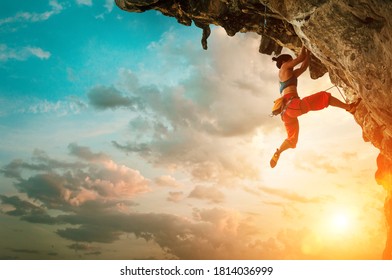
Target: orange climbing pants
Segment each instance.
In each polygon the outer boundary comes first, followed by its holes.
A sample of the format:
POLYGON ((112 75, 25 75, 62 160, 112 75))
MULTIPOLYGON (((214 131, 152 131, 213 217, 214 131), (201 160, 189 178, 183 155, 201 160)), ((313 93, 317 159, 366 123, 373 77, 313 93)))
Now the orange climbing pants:
MULTIPOLYGON (((290 101, 282 115, 282 119, 284 123, 287 133, 287 138, 286 140, 290 143, 292 148, 295 148, 298 141, 299 130, 299 126, 298 117, 311 111, 321 110, 328 107, 331 94, 324 91, 322 91, 303 98, 295 98, 290 101)), ((288 101, 292 94, 285 94, 285 100, 287 95, 287 99, 288 101)))

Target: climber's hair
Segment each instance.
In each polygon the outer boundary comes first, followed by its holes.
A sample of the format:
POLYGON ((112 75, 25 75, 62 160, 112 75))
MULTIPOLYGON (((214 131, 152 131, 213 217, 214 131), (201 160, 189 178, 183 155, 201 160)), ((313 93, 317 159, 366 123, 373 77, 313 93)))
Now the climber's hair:
POLYGON ((276 61, 276 66, 280 69, 283 63, 288 61, 292 59, 292 56, 288 54, 282 54, 277 57, 273 57, 272 60, 275 61, 276 61))

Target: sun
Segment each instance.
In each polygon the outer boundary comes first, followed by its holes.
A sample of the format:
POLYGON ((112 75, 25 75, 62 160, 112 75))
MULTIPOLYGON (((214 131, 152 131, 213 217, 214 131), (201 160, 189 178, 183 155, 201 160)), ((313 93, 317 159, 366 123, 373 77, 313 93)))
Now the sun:
POLYGON ((344 233, 348 231, 350 227, 350 218, 348 214, 343 212, 340 212, 336 213, 331 216, 329 225, 332 232, 340 234, 344 233))
POLYGON ((332 217, 331 224, 333 228, 339 231, 343 231, 347 230, 349 224, 349 220, 347 214, 343 213, 337 213, 332 217))

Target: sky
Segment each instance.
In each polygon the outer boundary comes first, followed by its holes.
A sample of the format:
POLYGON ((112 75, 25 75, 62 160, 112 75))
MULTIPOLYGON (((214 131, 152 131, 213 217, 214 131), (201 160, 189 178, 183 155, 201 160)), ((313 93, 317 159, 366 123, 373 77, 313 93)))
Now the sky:
MULTIPOLYGON (((383 211, 384 190, 375 183, 377 149, 362 140, 361 129, 350 114, 335 107, 300 116, 300 136, 297 148, 283 153, 276 168, 270 169, 269 160, 286 136, 280 117, 269 117, 273 101, 279 96, 277 70, 269 56, 258 53, 259 36, 255 34, 240 34, 230 37, 220 27, 212 27, 207 50, 203 50, 200 42, 202 31, 194 26, 183 26, 155 11, 137 14, 122 11, 110 0, 42 0, 25 2, 0 0, 0 259, 381 259, 386 233, 383 211)), ((299 79, 299 95, 304 96, 332 87, 327 75, 312 81, 306 71, 299 79)), ((330 93, 341 99, 335 87, 330 93)))

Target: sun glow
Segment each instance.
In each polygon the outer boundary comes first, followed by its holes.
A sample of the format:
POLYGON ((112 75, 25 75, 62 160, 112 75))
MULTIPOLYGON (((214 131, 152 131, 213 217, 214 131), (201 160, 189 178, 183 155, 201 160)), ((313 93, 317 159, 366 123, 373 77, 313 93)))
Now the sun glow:
POLYGON ((318 231, 321 237, 328 239, 335 240, 335 238, 345 238, 350 236, 354 232, 356 227, 357 227, 356 216, 355 212, 351 209, 341 209, 343 208, 336 209, 328 211, 324 217, 324 219, 320 219, 318 231))
POLYGON ((330 225, 332 230, 337 233, 341 233, 345 232, 349 229, 350 223, 348 215, 345 213, 337 213, 331 217, 330 225))

